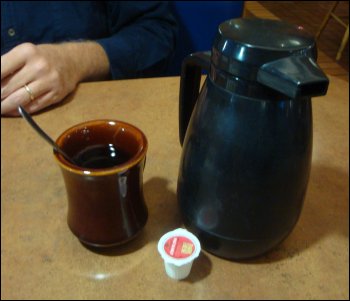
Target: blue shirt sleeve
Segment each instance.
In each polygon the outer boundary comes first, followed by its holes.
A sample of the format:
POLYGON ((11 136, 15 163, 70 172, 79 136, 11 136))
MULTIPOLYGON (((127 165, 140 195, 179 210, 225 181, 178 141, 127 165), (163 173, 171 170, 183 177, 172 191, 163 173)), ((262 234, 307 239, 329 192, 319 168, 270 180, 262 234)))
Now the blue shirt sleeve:
POLYGON ((96 40, 105 50, 109 58, 111 66, 111 73, 113 78, 132 77, 142 77, 160 74, 165 71, 175 47, 176 23, 169 11, 168 4, 164 3, 147 1, 141 2, 137 2, 133 1, 116 3, 112 1, 108 3, 109 27, 113 35, 109 37, 96 40))
POLYGON ((54 43, 67 41, 92 40, 100 44, 104 49, 109 59, 111 78, 116 79, 155 76, 163 75, 172 57, 174 51, 177 32, 177 24, 170 11, 169 4, 163 1, 36 1, 1 1, 1 54, 5 53, 20 43, 29 42, 36 44, 47 43, 54 43))

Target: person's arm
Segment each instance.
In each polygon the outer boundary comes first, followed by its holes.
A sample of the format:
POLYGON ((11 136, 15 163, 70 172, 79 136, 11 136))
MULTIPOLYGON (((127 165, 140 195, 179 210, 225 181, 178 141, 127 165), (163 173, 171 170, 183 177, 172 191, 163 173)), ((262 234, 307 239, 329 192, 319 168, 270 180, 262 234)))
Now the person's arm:
POLYGON ((130 78, 162 75, 167 68, 175 49, 175 43, 177 32, 177 26, 176 21, 170 10, 169 3, 162 1, 107 1, 107 7, 109 26, 112 35, 106 38, 96 40, 98 41, 107 53, 110 63, 111 73, 112 79, 125 78, 130 78))
MULTIPOLYGON (((75 89, 78 83, 82 81, 139 77, 160 75, 166 68, 175 46, 176 23, 169 11, 168 2, 143 2, 112 1, 104 3, 106 15, 104 19, 109 27, 102 37, 89 42, 88 34, 78 42, 65 42, 58 44, 40 44, 36 45, 27 43, 21 44, 1 56, 1 115, 18 115, 17 107, 22 104, 31 114, 60 101, 75 89)), ((74 11, 73 4, 69 4, 69 11, 74 11)), ((82 6, 76 7, 82 10, 82 6)))

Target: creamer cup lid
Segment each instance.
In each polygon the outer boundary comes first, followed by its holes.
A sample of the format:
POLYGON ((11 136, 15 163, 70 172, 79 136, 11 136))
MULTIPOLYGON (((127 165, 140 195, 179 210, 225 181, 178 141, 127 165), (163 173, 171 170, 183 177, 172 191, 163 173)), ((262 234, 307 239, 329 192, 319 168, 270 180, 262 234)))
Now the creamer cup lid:
POLYGON ((200 243, 196 236, 190 232, 182 228, 178 228, 163 235, 160 239, 158 243, 158 250, 165 262, 173 264, 177 266, 181 266, 186 264, 192 261, 199 256, 201 249, 200 243))

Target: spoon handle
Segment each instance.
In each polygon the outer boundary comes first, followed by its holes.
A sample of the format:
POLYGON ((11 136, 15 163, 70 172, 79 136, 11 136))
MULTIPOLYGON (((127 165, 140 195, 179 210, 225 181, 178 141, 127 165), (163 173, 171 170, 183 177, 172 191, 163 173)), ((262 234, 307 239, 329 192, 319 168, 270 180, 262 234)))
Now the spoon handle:
POLYGON ((57 144, 43 131, 32 118, 26 110, 21 106, 19 106, 18 109, 19 113, 37 132, 43 138, 50 144, 53 146, 54 150, 61 154, 65 159, 74 164, 76 164, 73 159, 68 156, 63 150, 59 148, 57 144))

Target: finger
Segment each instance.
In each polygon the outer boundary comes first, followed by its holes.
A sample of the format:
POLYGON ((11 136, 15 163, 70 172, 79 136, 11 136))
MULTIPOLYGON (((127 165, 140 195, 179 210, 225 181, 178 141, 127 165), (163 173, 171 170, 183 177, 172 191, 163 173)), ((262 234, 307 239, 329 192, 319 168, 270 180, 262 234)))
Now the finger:
POLYGON ((48 91, 50 92, 44 94, 40 97, 29 103, 26 106, 29 113, 34 113, 39 111, 45 108, 58 102, 59 102, 57 98, 58 97, 55 97, 53 92, 52 91, 48 91))
MULTIPOLYGON (((31 96, 29 92, 23 86, 18 89, 11 94, 6 98, 1 101, 1 114, 3 115, 7 114, 6 115, 14 110, 16 110, 19 105, 26 106, 31 100, 31 96)), ((34 99, 39 98, 44 94, 47 93, 47 88, 39 81, 34 81, 27 85, 30 90, 32 92, 34 99)))
MULTIPOLYGON (((33 101, 29 102, 23 106, 27 112, 32 113, 38 112, 43 109, 55 103, 53 101, 54 97, 53 94, 50 90, 50 92, 44 94, 37 98, 33 101)), ((7 112, 3 115, 10 116, 20 116, 19 112, 18 111, 18 107, 15 108, 7 112)))
POLYGON ((6 113, 7 114, 2 114, 2 115, 14 117, 16 116, 20 116, 19 111, 18 113, 18 108, 16 108, 16 109, 6 113))
POLYGON ((24 66, 24 67, 13 74, 5 78, 5 79, 1 81, 1 99, 4 99, 14 92, 22 87, 26 84, 31 82, 35 80, 35 76, 32 71, 31 73, 29 68, 28 66, 24 66))
POLYGON ((35 51, 34 47, 36 47, 32 44, 28 43, 24 43, 24 44, 19 45, 7 53, 1 56, 1 80, 12 74, 24 66, 26 61, 29 56, 33 55, 34 51, 35 51))

